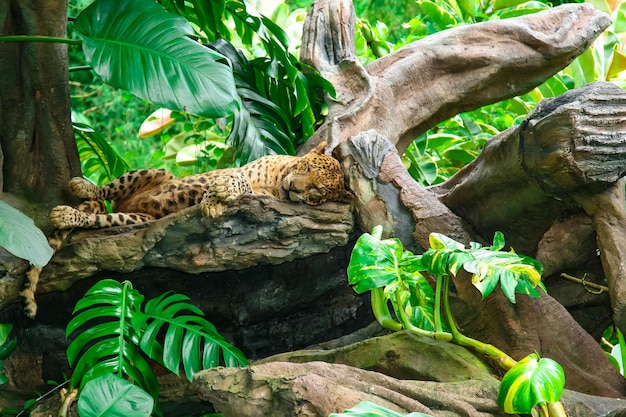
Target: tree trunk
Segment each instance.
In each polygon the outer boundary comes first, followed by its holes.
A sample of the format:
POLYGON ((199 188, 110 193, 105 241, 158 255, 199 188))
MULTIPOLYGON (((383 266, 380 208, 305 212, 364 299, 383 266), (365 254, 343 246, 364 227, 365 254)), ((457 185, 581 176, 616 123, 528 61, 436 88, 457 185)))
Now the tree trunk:
MULTIPOLYGON (((0 179, 1 191, 15 196, 18 200, 10 201, 36 220, 36 224, 49 230, 48 214, 55 205, 74 200, 69 196, 67 183, 72 176, 80 175, 80 164, 71 124, 67 60, 67 46, 62 44, 31 42, 0 42, 0 112, 0 164, 1 170, 0 179)), ((24 1, 20 0, 8 0, 0 3, 0 36, 35 35, 65 37, 67 22, 67 0, 24 1)), ((9 196, 3 193, 2 200, 9 200, 9 196)))

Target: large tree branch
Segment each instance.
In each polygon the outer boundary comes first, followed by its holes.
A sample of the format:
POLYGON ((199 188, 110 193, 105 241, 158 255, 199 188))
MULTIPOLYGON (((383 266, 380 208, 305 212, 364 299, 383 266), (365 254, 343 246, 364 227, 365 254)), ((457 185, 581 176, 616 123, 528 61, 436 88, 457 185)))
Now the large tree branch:
POLYGON ((460 112, 470 110, 527 92, 567 65, 587 48, 602 31, 610 25, 610 18, 589 4, 569 4, 528 16, 458 27, 426 37, 374 62, 363 69, 354 56, 352 24, 338 29, 336 22, 351 22, 350 17, 353 13, 350 2, 329 0, 315 3, 309 14, 304 31, 309 34, 302 52, 302 60, 318 68, 338 89, 339 102, 334 104, 327 120, 317 132, 309 147, 326 140, 331 148, 350 137, 372 128, 385 135, 402 153, 416 136, 442 121, 460 112))
POLYGON ((593 194, 608 188, 626 173, 626 91, 610 83, 594 83, 569 92, 555 99, 543 101, 519 126, 508 130, 490 140, 479 158, 465 167, 451 179, 440 186, 433 188, 445 205, 472 225, 486 240, 497 230, 504 232, 513 247, 522 253, 535 254, 540 238, 563 211, 577 206, 573 198, 574 194, 593 194))

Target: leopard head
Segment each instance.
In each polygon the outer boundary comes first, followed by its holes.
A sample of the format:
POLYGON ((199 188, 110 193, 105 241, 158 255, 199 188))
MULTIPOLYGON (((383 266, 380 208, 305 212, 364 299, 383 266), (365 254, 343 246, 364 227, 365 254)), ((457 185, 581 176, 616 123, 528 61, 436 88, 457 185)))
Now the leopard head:
POLYGON ((301 202, 311 205, 318 205, 330 201, 346 201, 350 196, 344 186, 343 172, 338 161, 332 157, 324 154, 326 143, 323 142, 307 154, 297 160, 282 180, 282 188, 288 193, 290 201, 301 202))

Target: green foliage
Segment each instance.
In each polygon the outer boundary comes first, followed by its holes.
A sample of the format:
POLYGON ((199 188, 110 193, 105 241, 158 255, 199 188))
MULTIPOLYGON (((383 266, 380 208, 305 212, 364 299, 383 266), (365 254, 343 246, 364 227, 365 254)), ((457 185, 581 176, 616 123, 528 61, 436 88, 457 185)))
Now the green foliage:
POLYGON ((186 36, 193 34, 191 27, 185 19, 171 15, 151 0, 97 0, 79 14, 74 24, 75 31, 83 40, 82 46, 87 60, 102 79, 112 86, 125 89, 160 106, 212 118, 229 115, 238 108, 238 98, 235 91, 232 73, 228 65, 220 61, 222 56, 192 40, 186 36), (176 74, 176 82, 172 82, 171 74, 176 74))
POLYGON ((85 388, 87 383, 107 374, 115 374, 120 378, 131 380, 157 400, 159 388, 156 378, 144 355, 177 374, 181 364, 189 380, 197 370, 219 365, 221 358, 226 366, 241 366, 249 364, 240 351, 228 343, 203 316, 198 308, 188 303, 188 298, 182 295, 167 293, 147 302, 142 309, 144 298, 129 282, 120 283, 112 280, 102 280, 93 286, 76 305, 73 319, 68 323, 66 331, 68 337, 74 337, 67 350, 68 361, 74 369, 71 379, 71 387, 85 388))
POLYGON ((561 404, 547 404, 557 402, 562 392, 564 381, 563 371, 556 362, 531 356, 518 363, 497 348, 462 335, 456 327, 449 302, 450 275, 455 275, 463 268, 472 275, 472 284, 486 297, 495 289, 498 283, 509 300, 515 303, 515 292, 535 297, 540 295, 537 285, 545 290, 540 280, 542 267, 535 259, 509 252, 501 252, 505 245, 503 234, 496 232, 492 246, 485 248, 475 242, 468 247, 444 235, 434 233, 430 235, 430 249, 421 255, 416 255, 404 250, 399 239, 382 239, 382 226, 376 226, 371 234, 365 233, 356 241, 348 268, 348 280, 358 294, 371 290, 372 309, 376 318, 382 326, 395 331, 406 329, 415 333, 440 340, 453 341, 462 346, 470 347, 492 359, 509 371, 501 390, 499 400, 505 411, 528 413, 537 404, 550 410, 546 413, 560 415, 561 404), (434 291, 426 277, 436 279, 436 287, 434 291), (397 320, 389 313, 389 301, 392 306, 397 320))
MULTIPOLYGON (((555 97, 570 89, 595 81, 609 80, 626 87, 626 59, 624 42, 626 29, 626 3, 620 3, 612 10, 609 2, 602 0, 590 0, 595 6, 611 15, 613 23, 610 29, 604 32, 593 45, 567 68, 554 76, 528 94, 465 113, 443 122, 431 130, 419 136, 407 149, 404 156, 405 165, 413 177, 424 185, 438 184, 449 178, 478 155, 489 138, 520 122, 541 99, 555 97)), ((476 1, 472 0, 421 0, 416 3, 418 10, 399 30, 398 16, 403 15, 400 7, 393 17, 384 17, 385 11, 361 16, 372 19, 380 19, 389 24, 390 28, 378 21, 375 26, 360 18, 357 24, 357 53, 362 63, 367 63, 407 44, 439 31, 454 27, 488 20, 503 19, 534 13, 549 8, 551 3, 545 1, 503 0, 476 1)), ((382 6, 375 1, 354 3, 358 13, 370 7, 376 9, 382 6)))
MULTIPOLYGON (((165 167, 180 175, 247 162, 266 154, 279 153, 295 154, 295 148, 308 138, 322 119, 325 108, 321 92, 333 92, 332 86, 324 80, 312 68, 304 68, 290 52, 290 36, 269 18, 257 13, 252 5, 242 1, 200 1, 162 0, 163 7, 180 17, 168 14, 150 0, 134 0, 127 2, 97 0, 79 14, 73 29, 82 40, 88 60, 105 81, 112 85, 126 89, 158 105, 183 112, 196 121, 183 120, 160 138, 166 142, 173 137, 177 141, 163 152, 154 152, 155 141, 133 141, 126 132, 112 145, 124 158, 130 160, 137 157, 140 161, 131 161, 132 168, 151 166, 165 167), (251 60, 243 55, 237 56, 239 73, 235 92, 231 64, 214 49, 200 45, 221 40, 219 49, 226 50, 225 39, 248 49, 255 58, 251 60), (166 155, 185 165, 198 164, 195 168, 173 169, 172 165, 158 160, 166 155), (182 81, 171 83, 173 73, 182 81), (214 117, 229 116, 216 122, 214 117), (278 119, 284 119, 284 123, 274 124, 278 119), (188 37, 201 39, 200 44, 188 37)), ((275 20, 296 25, 286 5, 280 3, 271 14, 275 20)), ((106 117, 95 114, 96 123, 86 123, 98 127, 97 121, 110 124, 106 117)), ((86 168, 94 170, 98 159, 92 159, 86 168)), ((108 174, 93 173, 91 179, 105 178, 108 174)), ((112 127, 107 136, 117 135, 118 127, 112 127)), ((108 88, 102 87, 93 92, 98 96, 108 88)), ((83 112, 92 111, 92 107, 85 104, 83 112)), ((303 10, 293 15, 304 17, 303 10)), ((101 101, 85 99, 98 105, 101 101)), ((76 82, 81 88, 86 85, 81 82, 76 82)))
POLYGON ((2 372, 3 365, 3 361, 7 359, 17 346, 17 339, 15 338, 9 340, 9 336, 11 332, 12 328, 12 324, 5 323, 1 323, 0 326, 0 385, 4 384, 9 381, 6 376, 2 372))
POLYGON ((429 415, 423 413, 415 412, 409 414, 403 415, 392 410, 386 408, 377 404, 366 401, 362 401, 353 408, 346 410, 342 413, 333 413, 328 416, 331 417, 339 417, 343 416, 348 417, 404 417, 402 416, 411 417, 428 417, 429 415))
POLYGON ((187 379, 191 381, 193 374, 200 370, 219 366, 222 358, 225 365, 231 367, 248 365, 247 361, 241 352, 225 340, 217 331, 214 326, 205 319, 201 310, 188 302, 189 298, 183 295, 167 292, 156 298, 148 301, 143 312, 132 317, 132 326, 138 330, 140 335, 139 346, 150 358, 158 362, 172 372, 178 375, 180 366, 184 368, 187 379))
POLYGON ((589 0, 595 7, 611 16, 612 25, 600 35, 593 45, 567 67, 563 72, 571 76, 574 80, 574 86, 578 87, 596 81, 612 81, 625 88, 626 86, 626 3, 622 2, 615 3, 615 10, 607 0, 589 0))
POLYGON ((99 417, 103 416, 112 417, 146 417, 151 415, 154 405, 154 399, 142 389, 128 381, 113 374, 106 374, 89 381, 85 386, 82 392, 77 405, 79 415, 82 417, 99 417))
POLYGON ((539 1, 515 0, 489 0, 485 1, 469 0, 418 0, 417 2, 420 13, 408 23, 414 38, 423 36, 461 25, 470 24, 496 19, 504 19, 529 14, 548 9, 549 5, 539 1))
MULTIPOLYGON (((290 38, 285 31, 269 18, 256 12, 251 4, 240 1, 222 1, 210 2, 192 1, 193 7, 187 7, 185 2, 174 0, 160 0, 169 11, 184 16, 200 29, 195 34, 208 43, 223 39, 212 44, 214 48, 228 56, 233 64, 238 92, 242 100, 242 108, 233 116, 231 132, 226 142, 235 148, 241 164, 270 153, 281 153, 294 154, 296 148, 310 137, 322 119, 325 108, 320 92, 334 93, 332 85, 321 78, 315 70, 300 63, 290 51, 290 38), (241 51, 237 51, 226 40, 239 47, 241 51), (254 57, 249 59, 244 52, 254 57)), ((289 19, 287 8, 276 7, 274 14, 275 19, 285 21, 289 19)))
MULTIPOLYGON (((386 304, 387 300, 391 301, 397 317, 407 317, 411 324, 425 330, 434 330, 434 293, 428 282, 420 272, 425 270, 421 262, 421 257, 403 250, 402 243, 397 239, 391 239, 381 240, 375 231, 374 235, 364 234, 359 238, 353 250, 348 270, 349 282, 357 293, 361 293, 383 288, 383 293, 376 291, 374 297, 381 297, 373 302, 373 307, 377 308, 386 304)), ((387 314, 386 307, 375 311, 376 318, 387 328, 390 324, 395 327, 387 314)))
POLYGON ((71 388, 79 387, 83 388, 87 382, 108 373, 115 373, 121 377, 128 377, 156 398, 159 390, 156 378, 148 363, 142 355, 137 342, 139 338, 138 332, 131 323, 135 315, 140 313, 144 297, 127 282, 121 284, 112 280, 102 280, 89 289, 83 298, 77 302, 74 311, 74 316, 65 329, 67 338, 76 335, 66 351, 69 364, 74 368, 71 378, 71 388), (85 330, 80 329, 90 324, 85 330))
POLYGON ((83 175, 91 179, 98 184, 105 184, 120 176, 129 170, 128 165, 100 134, 87 125, 74 122, 73 127, 78 149, 81 162, 83 175))
POLYGON ((506 373, 502 380, 498 395, 498 405, 508 414, 529 414, 536 405, 542 406, 559 401, 565 384, 565 376, 562 368, 556 361, 546 358, 541 358, 535 353, 528 356, 520 361, 506 373))
POLYGON ((456 275, 461 268, 472 274, 472 283, 481 293, 485 299, 496 287, 499 282, 505 296, 511 303, 515 303, 515 293, 521 293, 533 297, 539 297, 541 293, 535 288, 539 285, 545 292, 545 287, 541 281, 542 265, 531 257, 517 255, 513 250, 509 252, 500 252, 504 247, 505 243, 502 233, 496 232, 492 246, 484 249, 479 243, 472 243, 470 248, 466 250, 465 246, 443 235, 436 233, 431 234, 429 240, 431 248, 422 255, 421 263, 430 274, 441 275, 449 274, 456 275))
POLYGON ((4 248, 12 254, 20 258, 28 260, 34 267, 42 267, 46 265, 52 256, 53 252, 47 241, 46 237, 40 229, 36 227, 33 221, 28 217, 1 200, 0 202, 0 247, 4 248))
POLYGON ((603 347, 609 361, 618 372, 624 377, 624 365, 626 362, 626 341, 622 333, 614 324, 605 329, 602 336, 603 347))
POLYGON ((515 293, 520 293, 535 297, 540 295, 536 287, 544 288, 541 278, 542 266, 535 259, 510 252, 502 252, 504 245, 504 239, 501 233, 496 233, 492 247, 483 248, 479 243, 472 243, 469 248, 443 235, 435 233, 430 235, 431 248, 422 255, 415 255, 408 251, 404 251, 401 242, 396 238, 380 240, 380 228, 375 228, 372 234, 365 233, 358 240, 353 250, 348 269, 349 282, 358 293, 384 288, 384 303, 390 299, 397 315, 406 327, 406 322, 402 320, 405 314, 410 325, 426 330, 433 330, 435 326, 435 306, 433 291, 423 273, 434 276, 456 275, 461 268, 472 274, 472 283, 482 293, 483 298, 488 296, 499 283, 508 299, 515 303, 515 293))

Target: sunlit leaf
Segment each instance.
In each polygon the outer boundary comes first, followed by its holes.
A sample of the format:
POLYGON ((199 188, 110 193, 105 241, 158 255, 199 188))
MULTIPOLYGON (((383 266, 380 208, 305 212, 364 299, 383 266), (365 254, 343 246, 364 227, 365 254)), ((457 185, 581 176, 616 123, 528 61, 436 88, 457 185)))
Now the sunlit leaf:
POLYGON ((618 77, 622 72, 626 71, 626 55, 623 54, 616 50, 613 53, 611 64, 608 70, 607 79, 611 80, 610 79, 618 77))
POLYGON ((78 412, 81 417, 127 417, 131 416, 136 417, 148 416, 152 413, 154 406, 154 399, 146 392, 139 387, 113 374, 106 374, 87 383, 80 394, 78 402, 78 412))
POLYGON ((124 159, 120 157, 105 138, 89 126, 79 123, 73 123, 73 128, 80 157, 83 168, 83 175, 92 178, 99 184, 104 184, 112 181, 129 170, 129 166, 124 159), (93 178, 97 173, 97 178, 93 178))
POLYGON ((448 274, 455 275, 461 267, 472 274, 472 283, 481 293, 486 298, 496 287, 499 282, 504 293, 511 302, 515 304, 515 293, 519 292, 536 297, 540 293, 534 288, 538 286, 543 287, 541 281, 542 265, 534 259, 511 252, 498 251, 504 246, 504 236, 500 233, 495 233, 493 247, 483 249, 480 245, 472 244, 469 250, 462 244, 444 235, 432 233, 429 238, 431 249, 422 255, 422 264, 429 273, 437 275, 448 274))
POLYGON ((96 0, 81 12, 74 23, 74 29, 83 40, 83 50, 87 60, 102 79, 112 86, 125 89, 142 98, 162 107, 212 118, 232 114, 238 107, 239 102, 231 69, 228 65, 220 61, 224 57, 189 38, 193 32, 190 25, 184 18, 170 14, 152 0, 96 0))
POLYGON ((172 116, 172 110, 161 108, 155 111, 143 121, 139 129, 138 136, 140 138, 145 138, 153 136, 163 132, 168 127, 175 123, 177 119, 172 116))
POLYGON ((36 267, 42 267, 46 265, 52 257, 53 253, 52 249, 49 245, 46 237, 40 229, 36 227, 32 219, 20 212, 3 201, 0 201, 0 247, 4 248, 15 256, 27 260, 36 267))
POLYGON ((426 0, 422 0, 417 2, 418 3, 423 12, 436 24, 439 30, 443 30, 457 25, 459 23, 455 16, 442 8, 440 5, 434 2, 426 0))
POLYGON ((495 0, 494 5, 494 10, 498 10, 517 6, 527 2, 527 0, 495 0))
POLYGON ((357 293, 362 293, 370 290, 374 288, 380 288, 388 285, 398 280, 399 274, 403 273, 399 268, 399 263, 403 256, 403 247, 401 242, 397 239, 391 239, 381 240, 365 232, 358 240, 353 250, 348 268, 348 276, 349 282, 357 293))
POLYGON ((539 358, 539 354, 531 354, 519 362, 507 372, 502 380, 498 396, 498 405, 506 412, 512 414, 530 414, 533 408, 537 405, 559 401, 565 384, 565 376, 562 368, 556 361, 546 358, 539 358))

